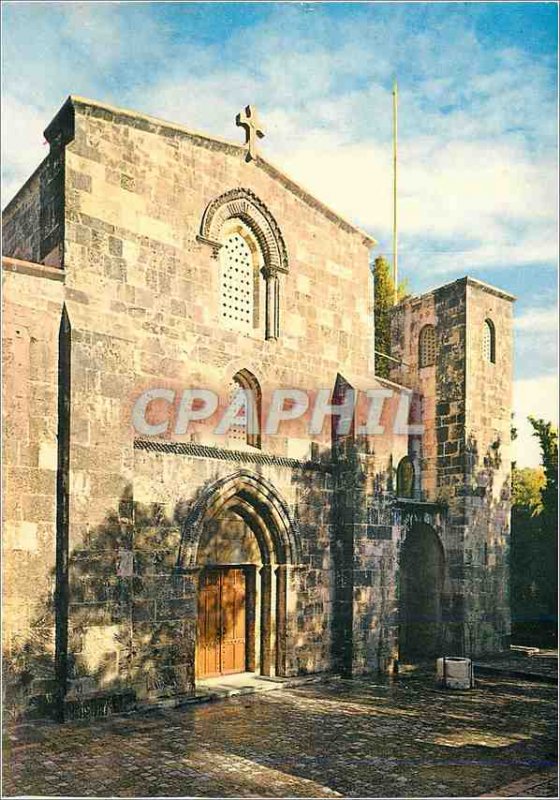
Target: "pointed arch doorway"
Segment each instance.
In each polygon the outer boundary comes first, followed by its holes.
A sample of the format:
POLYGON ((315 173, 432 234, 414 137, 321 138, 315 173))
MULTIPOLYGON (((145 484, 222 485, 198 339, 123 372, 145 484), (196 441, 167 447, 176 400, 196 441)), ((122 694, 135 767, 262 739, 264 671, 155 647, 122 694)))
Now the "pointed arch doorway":
POLYGON ((244 671, 270 676, 286 674, 286 644, 288 599, 290 592, 290 570, 299 560, 298 537, 286 505, 272 485, 261 476, 243 471, 215 482, 202 492, 185 523, 179 565, 196 569, 199 575, 198 584, 197 635, 195 660, 197 680, 244 671))

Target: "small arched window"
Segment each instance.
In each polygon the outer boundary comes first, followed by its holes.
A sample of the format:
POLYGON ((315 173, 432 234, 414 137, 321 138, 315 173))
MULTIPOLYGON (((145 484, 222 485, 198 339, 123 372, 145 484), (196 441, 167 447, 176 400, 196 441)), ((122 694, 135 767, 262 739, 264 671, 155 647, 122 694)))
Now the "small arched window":
POLYGON ((484 322, 483 326, 482 345, 482 359, 488 363, 495 363, 496 357, 496 340, 495 327, 492 321, 487 318, 484 322))
POLYGON ((237 399, 239 403, 239 412, 236 418, 236 424, 230 428, 229 435, 233 440, 242 441, 256 448, 261 448, 261 424, 262 396, 259 382, 252 373, 245 369, 238 372, 232 379, 228 398, 230 403, 237 399))
POLYGON ((436 335, 434 325, 427 324, 421 329, 419 339, 419 364, 420 368, 426 367, 435 364, 436 358, 436 335))
POLYGON ((413 463, 407 455, 399 463, 397 469, 397 496, 404 498, 412 498, 414 494, 414 481, 415 475, 413 463))

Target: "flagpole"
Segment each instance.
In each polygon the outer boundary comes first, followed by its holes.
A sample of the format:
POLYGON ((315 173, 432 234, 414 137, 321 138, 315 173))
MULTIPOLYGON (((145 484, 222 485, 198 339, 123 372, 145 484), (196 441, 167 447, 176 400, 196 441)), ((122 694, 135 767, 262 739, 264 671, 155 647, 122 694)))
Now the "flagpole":
POLYGON ((398 303, 398 250, 397 227, 397 132, 398 90, 396 78, 393 87, 393 271, 394 293, 394 304, 398 303))

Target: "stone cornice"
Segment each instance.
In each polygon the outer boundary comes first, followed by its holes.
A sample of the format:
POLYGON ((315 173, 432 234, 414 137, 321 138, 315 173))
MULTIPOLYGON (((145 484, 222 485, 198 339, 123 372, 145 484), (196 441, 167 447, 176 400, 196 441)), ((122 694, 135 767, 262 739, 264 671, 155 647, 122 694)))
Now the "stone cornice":
POLYGON ((4 271, 33 276, 61 282, 65 282, 65 272, 59 268, 15 258, 2 256, 2 268, 4 271))
POLYGON ((433 501, 419 500, 412 498, 407 498, 397 497, 395 500, 395 505, 402 510, 408 513, 422 512, 426 511, 430 512, 447 512, 447 506, 444 502, 438 501, 433 501))
POLYGON ((325 472, 332 472, 332 465, 328 463, 323 463, 307 461, 260 452, 239 451, 191 442, 177 442, 152 439, 144 439, 136 438, 134 442, 134 449, 143 451, 175 454, 229 461, 268 465, 325 472))
POLYGON ((474 278, 470 276, 466 276, 464 280, 466 281, 467 285, 471 286, 509 301, 513 302, 517 301, 517 297, 499 288, 474 278))
POLYGON ((430 296, 442 293, 454 286, 471 286, 508 301, 513 302, 517 300, 516 296, 501 289, 469 276, 464 277, 427 291, 419 295, 409 296, 405 298, 395 307, 396 309, 408 305, 416 305, 420 304, 422 300, 430 296))

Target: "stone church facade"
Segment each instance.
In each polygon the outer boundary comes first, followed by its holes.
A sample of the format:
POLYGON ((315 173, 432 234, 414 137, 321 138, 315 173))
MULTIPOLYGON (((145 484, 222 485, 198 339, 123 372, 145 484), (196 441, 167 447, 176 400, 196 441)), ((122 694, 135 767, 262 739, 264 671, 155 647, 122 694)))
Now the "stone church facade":
POLYGON ((135 113, 71 96, 45 131, 50 153, 4 211, 4 420, 3 651, 7 702, 18 713, 56 714, 57 718, 192 696, 208 677, 244 671, 279 677, 335 672, 346 675, 395 670, 400 661, 497 651, 509 643, 508 577, 510 437, 512 370, 512 299, 510 294, 467 277, 397 305, 392 316, 392 380, 376 378, 370 261, 374 240, 328 208, 263 158, 243 147, 135 113), (345 393, 381 392, 385 400, 378 430, 361 433, 361 410, 343 433, 327 419, 319 432, 309 432, 308 417, 270 434, 262 423, 278 389, 328 397, 334 408, 345 393), (218 413, 241 391, 249 400, 244 417, 222 434, 212 425, 181 424, 183 391, 200 386, 220 397, 218 413), (411 399, 415 426, 392 425, 404 396, 411 399), (142 429, 132 423, 140 402, 142 429))

